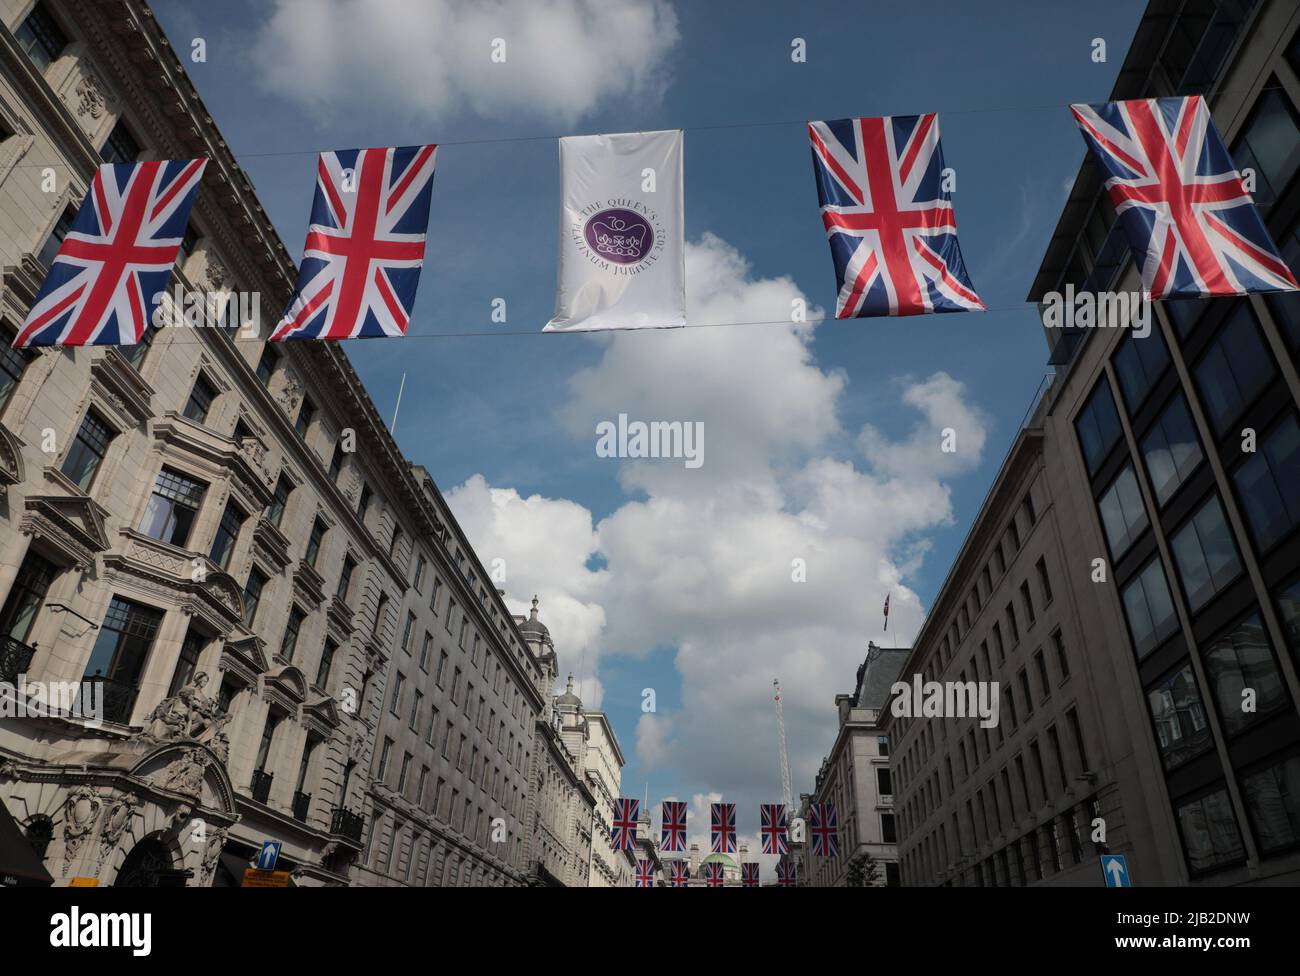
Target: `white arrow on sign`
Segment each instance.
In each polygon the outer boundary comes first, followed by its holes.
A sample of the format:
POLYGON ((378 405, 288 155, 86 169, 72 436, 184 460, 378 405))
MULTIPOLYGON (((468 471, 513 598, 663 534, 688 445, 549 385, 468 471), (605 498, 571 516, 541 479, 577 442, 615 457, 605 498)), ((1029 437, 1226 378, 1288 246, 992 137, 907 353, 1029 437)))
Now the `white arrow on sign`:
POLYGON ((1125 873, 1119 861, 1115 859, 1111 859, 1107 864, 1106 868, 1107 872, 1111 874, 1114 886, 1120 886, 1125 873))

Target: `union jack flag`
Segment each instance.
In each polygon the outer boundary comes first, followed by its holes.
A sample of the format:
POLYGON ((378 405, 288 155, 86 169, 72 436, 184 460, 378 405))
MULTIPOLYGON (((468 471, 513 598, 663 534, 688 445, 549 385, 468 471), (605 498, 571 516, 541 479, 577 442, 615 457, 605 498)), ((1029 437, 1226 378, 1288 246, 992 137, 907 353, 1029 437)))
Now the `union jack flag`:
POLYGON ((636 877, 636 887, 654 887, 654 870, 652 861, 645 859, 638 859, 636 877))
POLYGON ((785 887, 792 887, 796 886, 797 876, 797 870, 796 865, 792 862, 779 862, 776 869, 778 886, 785 887))
POLYGON ((319 155, 317 183, 303 257, 294 293, 271 339, 337 339, 404 335, 410 320, 424 254, 437 146, 433 145, 326 152, 319 155))
POLYGON ((685 801, 663 801, 662 808, 661 849, 667 852, 682 852, 686 850, 687 812, 687 805, 685 801))
POLYGON ((1129 241, 1148 298, 1173 298, 1244 294, 1298 289, 1296 280, 1279 255, 1200 95, 1194 96, 1071 105, 1071 111, 1106 180, 1105 185, 1129 241))
POLYGON ((785 804, 760 804, 762 851, 766 854, 786 854, 788 850, 788 816, 785 804))
POLYGON ((816 803, 811 805, 809 830, 813 840, 813 855, 823 857, 835 857, 838 853, 838 821, 834 805, 829 803, 816 803))
POLYGON ((720 802, 711 804, 711 848, 713 853, 735 853, 737 841, 735 803, 720 802))
POLYGON ((639 799, 618 798, 614 801, 611 831, 611 845, 616 850, 631 850, 635 848, 637 833, 637 822, 639 811, 639 799))
POLYGON ((706 886, 711 887, 723 887, 725 879, 724 868, 722 864, 718 863, 707 863, 703 865, 703 875, 706 886))
POLYGON ((759 864, 756 862, 744 862, 741 866, 741 875, 742 887, 759 887, 759 864))
POLYGON ((836 267, 838 287, 836 318, 847 318, 983 310, 985 306, 975 292, 959 247, 955 219, 946 180, 937 114, 846 119, 810 122, 808 127, 822 216, 836 267))
POLYGON ((105 164, 97 169, 85 198, 12 345, 17 348, 39 346, 128 345, 141 341, 157 298, 167 288, 207 159, 105 164))
POLYGON ((688 863, 684 860, 680 859, 676 859, 669 862, 670 866, 670 886, 676 888, 688 887, 689 873, 688 863))

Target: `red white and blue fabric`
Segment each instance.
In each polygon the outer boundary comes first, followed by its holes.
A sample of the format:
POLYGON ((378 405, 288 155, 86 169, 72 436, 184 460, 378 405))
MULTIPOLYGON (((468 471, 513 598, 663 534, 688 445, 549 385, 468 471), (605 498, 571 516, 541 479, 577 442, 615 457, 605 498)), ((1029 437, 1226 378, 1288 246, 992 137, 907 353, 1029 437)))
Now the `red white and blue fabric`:
POLYGON ((985 306, 976 293, 959 248, 955 218, 946 181, 937 114, 813 121, 808 126, 822 217, 836 267, 838 287, 836 318, 850 318, 983 310, 985 306))
POLYGON ((837 815, 834 805, 829 803, 816 803, 811 805, 809 829, 813 843, 812 848, 814 856, 833 857, 838 854, 838 826, 837 815))
POLYGON ((1148 299, 1234 295, 1297 289, 1297 283, 1268 233, 1201 96, 1194 96, 1071 105, 1072 113, 1105 179, 1105 186, 1127 236, 1148 299))
POLYGON ((795 864, 791 862, 779 862, 776 869, 778 886, 783 887, 792 887, 796 886, 797 878, 797 870, 795 864))
POLYGON ((654 871, 653 862, 647 859, 638 859, 637 863, 636 882, 636 887, 643 887, 648 888, 654 886, 654 871))
POLYGON ((756 862, 744 862, 741 866, 741 875, 742 887, 759 887, 759 864, 756 862))
POLYGON ((327 152, 320 154, 313 207, 297 283, 288 306, 270 338, 274 341, 294 339, 339 339, 405 335, 411 317, 424 254, 437 146, 431 145, 327 152))
POLYGON ((787 809, 784 804, 760 804, 760 829, 763 853, 780 855, 788 852, 788 818, 787 809))
POLYGON ((141 342, 159 295, 165 293, 188 223, 190 212, 207 160, 165 160, 102 165, 96 170, 85 198, 57 252, 13 344, 17 348, 44 346, 129 345, 141 342))
POLYGON ((662 805, 661 850, 667 852, 682 852, 686 850, 687 814, 687 805, 685 801, 664 801, 662 805))
POLYGON ((707 863, 703 865, 703 875, 706 886, 711 887, 723 887, 725 879, 724 867, 721 863, 707 863))
POLYGON ((634 850, 637 836, 637 822, 639 811, 639 799, 618 798, 614 800, 611 830, 611 846, 616 850, 634 850))
POLYGON ((735 803, 720 802, 711 804, 711 849, 713 853, 722 853, 726 854, 735 853, 737 848, 736 822, 735 803))
POLYGON ((669 873, 670 886, 676 888, 683 888, 688 886, 689 874, 689 870, 688 863, 681 859, 677 859, 670 862, 670 875, 669 873))

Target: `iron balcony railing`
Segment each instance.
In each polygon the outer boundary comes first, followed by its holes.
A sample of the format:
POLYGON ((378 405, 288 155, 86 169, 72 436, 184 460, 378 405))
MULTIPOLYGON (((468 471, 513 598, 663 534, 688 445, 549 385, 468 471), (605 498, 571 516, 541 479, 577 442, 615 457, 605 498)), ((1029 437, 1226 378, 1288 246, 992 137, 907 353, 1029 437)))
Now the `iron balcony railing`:
POLYGON ((0 680, 10 685, 17 685, 19 676, 26 673, 36 652, 36 647, 24 644, 11 637, 6 636, 0 639, 0 680))
POLYGON ((274 774, 258 769, 253 772, 250 788, 253 799, 260 803, 266 803, 268 799, 274 774))
POLYGON ((306 822, 307 820, 312 794, 304 793, 300 791, 295 791, 293 798, 292 811, 294 818, 301 822, 306 822))
POLYGON ((357 844, 361 843, 364 821, 364 817, 345 808, 340 807, 333 810, 330 830, 331 834, 343 837, 357 844))

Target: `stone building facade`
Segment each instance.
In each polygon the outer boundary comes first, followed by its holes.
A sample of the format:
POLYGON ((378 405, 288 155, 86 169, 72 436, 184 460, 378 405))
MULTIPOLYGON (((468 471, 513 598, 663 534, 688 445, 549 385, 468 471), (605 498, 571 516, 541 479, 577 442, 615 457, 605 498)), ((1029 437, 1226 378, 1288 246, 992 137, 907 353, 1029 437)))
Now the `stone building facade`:
POLYGON ((867 656, 858 670, 854 692, 835 696, 839 729, 834 742, 819 770, 811 803, 832 803, 838 818, 839 848, 835 857, 808 856, 806 884, 817 887, 898 885, 900 881, 896 847, 896 828, 888 740, 882 729, 883 712, 908 653, 907 649, 882 649, 870 643, 867 656))
MULTIPOLYGON (((928 720, 897 720, 892 731, 905 884, 1103 884, 1098 854, 1124 853, 1135 885, 1294 884, 1300 875, 1300 696, 1300 373, 1300 298, 1293 294, 1153 303, 1149 336, 1104 317, 1097 328, 1047 329, 1052 381, 1016 440, 923 628, 905 672, 999 681, 1004 693, 1002 724, 990 732, 928 720)), ((1116 99, 1192 94, 1204 95, 1238 169, 1252 180, 1255 203, 1293 271, 1300 268, 1300 9, 1290 2, 1203 3, 1151 0, 1112 92, 1116 99)), ((1134 293, 1141 282, 1097 169, 1085 159, 1028 297, 1041 304, 1053 292, 1134 293)))
POLYGON ((96 168, 103 161, 206 156, 209 160, 172 282, 186 294, 259 297, 263 329, 287 302, 296 269, 151 12, 143 2, 0 0, 0 486, 0 680, 83 683, 86 701, 103 700, 103 722, 64 716, 5 721, 0 728, 0 800, 38 850, 57 884, 79 876, 104 884, 235 884, 264 840, 282 842, 281 864, 297 884, 508 884, 522 881, 533 730, 543 706, 537 662, 429 477, 403 458, 343 351, 335 343, 266 344, 249 328, 158 328, 139 346, 17 352, 8 348, 96 168), (447 721, 456 747, 468 735, 479 754, 446 756, 447 721), (461 678, 444 684, 436 669, 443 657, 461 678))

